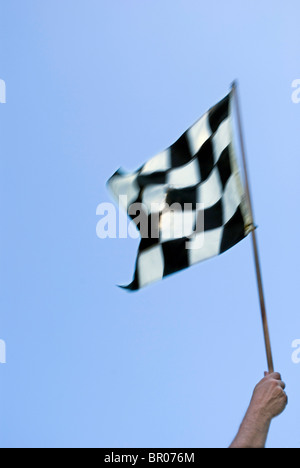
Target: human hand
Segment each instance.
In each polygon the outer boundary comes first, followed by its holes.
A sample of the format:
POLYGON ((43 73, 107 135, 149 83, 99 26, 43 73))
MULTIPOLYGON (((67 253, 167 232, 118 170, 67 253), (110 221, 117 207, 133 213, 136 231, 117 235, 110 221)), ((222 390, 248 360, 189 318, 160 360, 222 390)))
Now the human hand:
POLYGON ((255 388, 252 399, 250 404, 249 411, 264 419, 265 421, 270 422, 274 418, 279 415, 285 410, 288 400, 287 396, 284 390, 285 388, 285 383, 283 382, 279 373, 274 373, 270 374, 265 371, 265 377, 258 384, 255 388))

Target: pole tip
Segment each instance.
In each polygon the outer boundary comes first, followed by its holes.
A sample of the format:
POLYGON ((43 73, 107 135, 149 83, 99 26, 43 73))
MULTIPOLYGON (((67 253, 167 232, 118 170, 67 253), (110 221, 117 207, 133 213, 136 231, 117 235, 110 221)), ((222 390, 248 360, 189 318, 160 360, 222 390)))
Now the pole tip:
POLYGON ((231 85, 231 88, 234 90, 237 88, 238 84, 237 80, 234 80, 231 85))

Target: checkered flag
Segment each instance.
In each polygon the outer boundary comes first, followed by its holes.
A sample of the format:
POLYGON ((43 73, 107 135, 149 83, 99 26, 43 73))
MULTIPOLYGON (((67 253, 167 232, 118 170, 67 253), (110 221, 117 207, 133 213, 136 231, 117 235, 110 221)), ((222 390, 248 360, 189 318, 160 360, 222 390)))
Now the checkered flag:
POLYGON ((173 145, 150 160, 134 173, 126 173, 121 170, 117 171, 107 183, 114 196, 125 209, 140 231, 141 239, 138 251, 134 280, 126 289, 137 290, 202 261, 225 252, 247 236, 253 228, 251 213, 241 179, 233 144, 232 117, 232 90, 224 99, 212 108, 180 137, 173 145))

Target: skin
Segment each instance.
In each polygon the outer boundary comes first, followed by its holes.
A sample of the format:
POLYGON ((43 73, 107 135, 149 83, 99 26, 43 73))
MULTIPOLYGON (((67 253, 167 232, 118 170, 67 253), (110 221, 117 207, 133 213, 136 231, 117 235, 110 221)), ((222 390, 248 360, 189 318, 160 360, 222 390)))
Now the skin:
POLYGON ((265 448, 265 446, 272 419, 278 416, 285 410, 288 400, 285 391, 285 385, 279 373, 274 373, 270 374, 265 371, 265 377, 258 384, 255 388, 249 407, 236 437, 229 448, 265 448))

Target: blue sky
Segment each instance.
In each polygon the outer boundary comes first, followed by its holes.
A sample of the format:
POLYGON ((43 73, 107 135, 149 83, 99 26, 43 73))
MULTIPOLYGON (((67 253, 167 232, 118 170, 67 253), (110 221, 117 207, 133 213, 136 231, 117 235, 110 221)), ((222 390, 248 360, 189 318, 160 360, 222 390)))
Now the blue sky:
POLYGON ((229 252, 131 296, 114 285, 131 281, 138 240, 96 238, 97 204, 111 200, 104 184, 120 165, 133 170, 171 143, 212 105, 225 95, 233 79, 239 80, 248 157, 275 366, 286 382, 290 405, 284 414, 272 423, 268 447, 300 447, 299 416, 300 411, 299 384, 300 366, 291 361, 293 339, 300 339, 299 298, 299 139, 300 105, 292 103, 292 81, 300 78, 299 19, 300 8, 298 0, 257 2, 185 0, 85 0, 12 0, 0 3, 0 76, 7 84, 7 103, 0 105, 1 141, 0 199, 2 219, 0 277, 0 338, 7 343, 7 364, 0 366, 0 445, 8 447, 226 447, 234 437, 256 383, 262 378, 266 363, 250 238, 245 240, 229 252))

